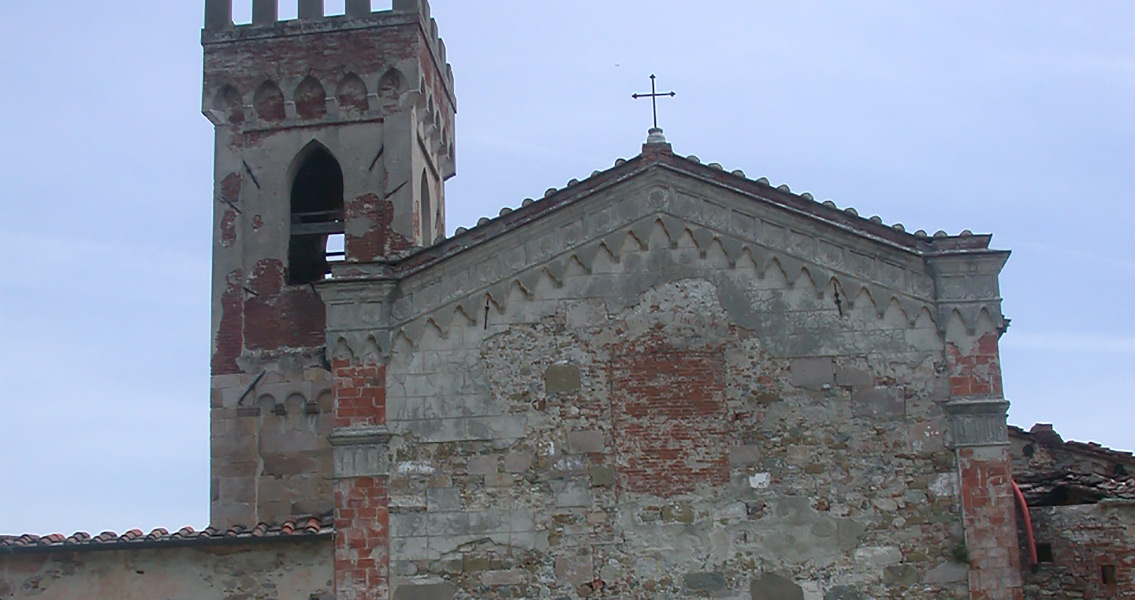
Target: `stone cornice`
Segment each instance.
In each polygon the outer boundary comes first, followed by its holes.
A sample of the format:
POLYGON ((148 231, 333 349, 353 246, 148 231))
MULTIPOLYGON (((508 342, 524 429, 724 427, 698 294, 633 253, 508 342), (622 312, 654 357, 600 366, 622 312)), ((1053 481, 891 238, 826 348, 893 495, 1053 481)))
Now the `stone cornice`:
POLYGON ((960 398, 951 400, 943 406, 950 420, 953 442, 956 447, 991 446, 1009 445, 1007 418, 1009 402, 1002 398, 960 398))

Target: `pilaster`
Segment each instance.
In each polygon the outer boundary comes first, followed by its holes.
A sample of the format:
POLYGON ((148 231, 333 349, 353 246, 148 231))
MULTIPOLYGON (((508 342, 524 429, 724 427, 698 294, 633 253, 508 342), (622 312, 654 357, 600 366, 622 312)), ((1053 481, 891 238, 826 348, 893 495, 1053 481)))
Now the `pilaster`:
POLYGON ((998 276, 1008 256, 1007 252, 980 251, 954 253, 928 257, 928 263, 934 276, 940 327, 945 337, 945 355, 950 395, 945 407, 950 423, 953 446, 956 453, 965 531, 965 542, 970 564, 969 585, 972 600, 1023 600, 1023 593, 1007 424, 1008 402, 1003 398, 998 341, 1007 324, 1001 313, 998 276))
POLYGON ((335 428, 330 438, 333 449, 336 541, 335 546, 335 579, 337 598, 341 600, 378 600, 388 597, 389 537, 388 489, 389 475, 387 448, 389 436, 385 428, 385 367, 376 363, 359 364, 347 359, 335 359, 335 428))

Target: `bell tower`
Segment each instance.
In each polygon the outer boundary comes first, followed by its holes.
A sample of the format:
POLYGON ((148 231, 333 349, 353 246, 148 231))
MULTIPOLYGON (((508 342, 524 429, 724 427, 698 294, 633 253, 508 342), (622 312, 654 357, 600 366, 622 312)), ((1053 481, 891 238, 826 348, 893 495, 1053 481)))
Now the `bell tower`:
POLYGON ((330 434, 332 426, 331 376, 324 355, 326 312, 314 284, 327 276, 334 261, 365 263, 399 258, 415 248, 433 244, 445 231, 444 182, 455 174, 454 131, 455 101, 452 70, 426 0, 394 0, 392 10, 373 11, 370 0, 346 0, 346 15, 325 16, 323 0, 298 0, 298 20, 280 21, 278 0, 252 0, 252 23, 234 25, 231 0, 205 0, 203 112, 215 127, 211 388, 211 523, 219 527, 279 520, 290 515, 328 513, 333 506, 330 434))

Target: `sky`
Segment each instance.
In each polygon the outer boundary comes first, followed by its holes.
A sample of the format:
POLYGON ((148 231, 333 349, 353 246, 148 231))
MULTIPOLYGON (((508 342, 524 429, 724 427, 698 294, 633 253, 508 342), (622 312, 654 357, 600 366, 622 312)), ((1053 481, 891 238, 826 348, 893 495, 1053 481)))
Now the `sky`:
MULTIPOLYGON (((456 76, 458 176, 447 183, 448 227, 462 227, 639 153, 650 123, 650 107, 630 94, 649 91, 649 74, 678 96, 660 102, 660 121, 676 152, 761 177, 914 230, 992 232, 994 247, 1014 251, 1001 277, 1004 312, 1013 322, 1000 347, 1011 424, 1051 423, 1066 438, 1135 451, 1135 282, 1135 40, 1135 2, 1116 0, 1068 3, 1042 0, 791 2, 435 0, 432 4, 456 76)), ((0 534, 204 527, 208 521, 209 288, 212 197, 212 127, 200 113, 202 0, 57 0, 8 3, 0 13, 0 71, 7 90, 0 98, 0 235, 0 489, 0 534)), ((248 19, 250 0, 235 0, 237 18, 248 19)), ((283 17, 295 15, 294 0, 280 0, 283 17)), ((342 12, 343 1, 326 0, 329 12, 342 12)))

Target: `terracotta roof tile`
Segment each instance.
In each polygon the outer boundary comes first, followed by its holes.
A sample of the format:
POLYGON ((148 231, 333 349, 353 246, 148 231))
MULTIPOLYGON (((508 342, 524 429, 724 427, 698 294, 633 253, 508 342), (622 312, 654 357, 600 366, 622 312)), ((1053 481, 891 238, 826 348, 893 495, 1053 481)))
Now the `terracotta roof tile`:
POLYGON ((1009 432, 1012 436, 1025 440, 1037 442, 1049 442, 1066 450, 1129 463, 1135 463, 1135 453, 1128 451, 1116 450, 1094 442, 1065 441, 1053 431, 1051 425, 1037 424, 1027 431, 1020 427, 1011 425, 1008 426, 1009 432))
POLYGON ((134 547, 172 547, 199 544, 205 545, 219 543, 290 538, 305 538, 327 536, 333 533, 333 518, 329 515, 321 517, 299 517, 275 524, 261 523, 250 530, 243 526, 237 526, 223 531, 210 527, 200 531, 188 526, 181 529, 172 534, 166 529, 156 529, 147 534, 135 528, 120 535, 113 532, 103 532, 94 537, 85 532, 78 532, 68 536, 57 534, 42 536, 27 534, 16 536, 0 536, 0 555, 58 550, 89 550, 122 549, 134 547))
POLYGON ((697 156, 684 157, 668 151, 648 153, 644 153, 629 160, 620 158, 607 170, 594 172, 584 180, 573 179, 563 188, 549 188, 540 199, 525 198, 519 208, 502 208, 496 217, 482 216, 472 228, 457 227, 454 236, 407 256, 402 268, 413 268, 493 238, 583 196, 613 184, 655 165, 687 173, 718 184, 728 186, 769 203, 875 238, 883 239, 921 254, 982 250, 988 249, 992 235, 974 233, 967 229, 954 236, 940 230, 932 236, 921 230, 910 234, 902 223, 888 225, 879 216, 861 217, 852 206, 841 209, 831 200, 821 202, 808 192, 794 193, 788 185, 775 186, 766 178, 751 179, 741 170, 728 171, 716 163, 705 166, 697 156))

